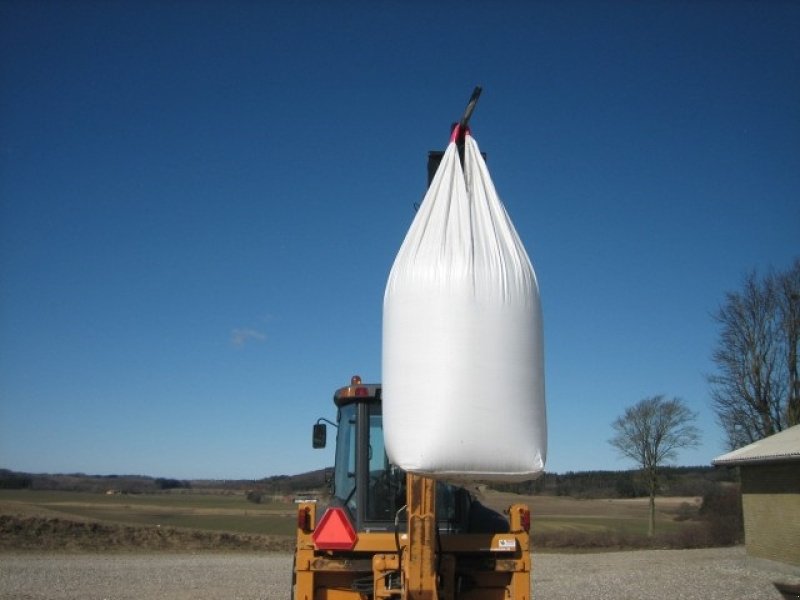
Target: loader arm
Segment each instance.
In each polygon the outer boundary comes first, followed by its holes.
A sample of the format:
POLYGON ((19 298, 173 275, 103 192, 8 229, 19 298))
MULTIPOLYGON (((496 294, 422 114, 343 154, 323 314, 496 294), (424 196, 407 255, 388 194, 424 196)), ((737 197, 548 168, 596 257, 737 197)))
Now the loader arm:
POLYGON ((415 474, 407 473, 408 545, 404 551, 403 576, 405 582, 403 600, 438 600, 438 580, 436 562, 440 550, 437 546, 436 497, 436 485, 433 479, 415 474))

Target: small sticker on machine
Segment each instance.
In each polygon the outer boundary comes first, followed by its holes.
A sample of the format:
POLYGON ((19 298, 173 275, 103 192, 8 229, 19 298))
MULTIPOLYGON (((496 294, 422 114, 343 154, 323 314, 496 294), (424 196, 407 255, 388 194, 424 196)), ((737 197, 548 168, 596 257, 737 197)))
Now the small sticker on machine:
POLYGON ((498 547, 492 549, 498 551, 514 551, 516 548, 516 538, 504 539, 506 538, 502 538, 498 540, 498 547))

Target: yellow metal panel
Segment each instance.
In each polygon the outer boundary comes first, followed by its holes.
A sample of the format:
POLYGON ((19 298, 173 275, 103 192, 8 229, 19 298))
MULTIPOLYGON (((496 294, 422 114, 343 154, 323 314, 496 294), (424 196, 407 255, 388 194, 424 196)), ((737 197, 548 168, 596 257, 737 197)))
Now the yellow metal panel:
POLYGON ((344 559, 332 559, 317 557, 311 563, 311 570, 318 571, 333 572, 340 571, 358 573, 368 573, 372 571, 372 560, 368 558, 356 560, 344 559))
POLYGON ((320 588, 316 590, 316 594, 313 600, 364 600, 365 597, 361 594, 352 590, 346 589, 324 588, 320 588))
MULTIPOLYGON (((396 540, 393 533, 369 533, 359 532, 357 542, 353 550, 355 552, 369 552, 373 553, 386 552, 397 552, 397 547, 396 540)), ((404 532, 400 537, 401 546, 405 544, 407 540, 407 536, 404 532)))

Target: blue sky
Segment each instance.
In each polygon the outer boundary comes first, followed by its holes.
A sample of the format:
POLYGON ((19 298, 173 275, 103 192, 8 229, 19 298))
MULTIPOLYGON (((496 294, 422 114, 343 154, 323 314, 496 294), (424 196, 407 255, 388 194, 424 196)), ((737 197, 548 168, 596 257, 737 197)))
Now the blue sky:
POLYGON ((628 468, 608 444, 612 421, 636 400, 659 393, 682 397, 699 415, 703 444, 680 455, 679 464, 705 464, 725 450, 705 381, 717 332, 710 315, 750 269, 786 268, 800 252, 800 4, 793 2, 507 2, 272 2, 6 2, 0 3, 0 467, 36 472, 134 473, 183 478, 251 478, 304 471, 333 464, 332 451, 310 449, 310 425, 320 416, 333 418, 332 393, 355 373, 379 381, 382 298, 388 271, 424 191, 426 152, 446 146, 450 123, 459 116, 475 84, 485 88, 471 124, 503 201, 536 267, 544 306, 550 471, 628 468))

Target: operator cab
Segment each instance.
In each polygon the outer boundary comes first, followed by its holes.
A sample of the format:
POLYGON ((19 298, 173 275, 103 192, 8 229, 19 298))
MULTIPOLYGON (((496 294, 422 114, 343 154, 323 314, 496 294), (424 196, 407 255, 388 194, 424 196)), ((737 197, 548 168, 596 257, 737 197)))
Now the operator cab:
MULTIPOLYGON (((359 376, 353 376, 350 385, 337 390, 333 396, 337 409, 337 428, 335 462, 331 504, 346 507, 358 531, 394 531, 396 527, 406 529, 406 519, 402 512, 406 504, 406 472, 389 462, 385 451, 383 431, 381 392, 381 384, 363 384, 359 376)), ((440 532, 462 532, 482 530, 506 531, 507 523, 502 516, 491 511, 490 523, 486 522, 488 510, 473 499, 467 490, 442 482, 437 482, 436 514, 440 532)), ((326 430, 325 423, 314 425, 313 447, 320 448, 325 446, 326 430)))

